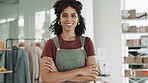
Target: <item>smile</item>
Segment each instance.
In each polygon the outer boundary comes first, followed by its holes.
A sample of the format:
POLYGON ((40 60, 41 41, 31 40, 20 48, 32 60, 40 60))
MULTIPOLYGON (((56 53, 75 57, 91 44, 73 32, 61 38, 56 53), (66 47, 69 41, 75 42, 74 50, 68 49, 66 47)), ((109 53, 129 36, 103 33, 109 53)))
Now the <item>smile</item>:
POLYGON ((66 24, 67 26, 71 26, 72 24, 71 22, 70 24, 66 24))

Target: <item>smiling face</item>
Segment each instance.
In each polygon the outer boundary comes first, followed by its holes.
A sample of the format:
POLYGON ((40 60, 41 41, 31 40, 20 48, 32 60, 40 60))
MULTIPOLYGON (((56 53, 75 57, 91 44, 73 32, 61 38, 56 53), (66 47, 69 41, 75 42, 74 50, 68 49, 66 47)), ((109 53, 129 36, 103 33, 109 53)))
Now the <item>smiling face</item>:
POLYGON ((77 24, 79 20, 78 15, 75 9, 70 6, 64 9, 64 10, 60 15, 60 20, 62 27, 63 31, 74 31, 76 26, 77 26, 77 24))

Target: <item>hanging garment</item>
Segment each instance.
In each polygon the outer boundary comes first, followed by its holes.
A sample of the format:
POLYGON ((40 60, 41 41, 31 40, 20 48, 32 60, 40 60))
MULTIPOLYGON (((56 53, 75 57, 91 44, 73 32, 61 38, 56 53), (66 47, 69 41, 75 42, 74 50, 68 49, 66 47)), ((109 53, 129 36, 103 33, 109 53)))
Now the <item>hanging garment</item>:
POLYGON ((35 76, 34 78, 35 72, 35 64, 36 66, 35 61, 33 50, 29 47, 26 46, 24 49, 27 51, 29 58, 30 69, 31 83, 34 83, 34 80, 35 76))
MULTIPOLYGON (((57 50, 56 55, 56 59, 55 63, 57 68, 60 72, 68 71, 74 69, 85 67, 86 65, 87 56, 85 51, 84 48, 85 37, 81 36, 80 35, 81 46, 82 46, 81 48, 73 49, 61 49, 58 41, 58 37, 54 37, 53 40, 56 46, 57 50)), ((87 82, 75 82, 65 81, 67 82, 62 82, 65 83, 89 83, 87 82)))
POLYGON ((40 72, 40 64, 41 58, 40 58, 42 53, 42 49, 40 47, 36 46, 32 46, 32 50, 33 49, 35 53, 34 52, 35 56, 34 54, 35 58, 34 56, 35 60, 35 66, 36 64, 35 68, 36 66, 35 73, 35 77, 34 75, 35 79, 35 83, 39 83, 37 82, 41 81, 40 72))
POLYGON ((35 62, 35 70, 34 77, 35 83, 36 83, 37 80, 38 82, 39 78, 39 66, 38 57, 36 51, 35 46, 31 46, 32 51, 33 50, 35 62))
POLYGON ((16 47, 12 47, 12 51, 6 53, 5 59, 5 63, 6 69, 11 70, 14 72, 5 75, 5 83, 31 83, 30 74, 29 60, 28 55, 26 51, 20 48, 16 47))
POLYGON ((42 53, 42 49, 40 47, 36 46, 35 45, 36 53, 36 54, 38 58, 39 71, 38 74, 38 82, 41 81, 40 68, 40 64, 41 58, 40 58, 42 53))

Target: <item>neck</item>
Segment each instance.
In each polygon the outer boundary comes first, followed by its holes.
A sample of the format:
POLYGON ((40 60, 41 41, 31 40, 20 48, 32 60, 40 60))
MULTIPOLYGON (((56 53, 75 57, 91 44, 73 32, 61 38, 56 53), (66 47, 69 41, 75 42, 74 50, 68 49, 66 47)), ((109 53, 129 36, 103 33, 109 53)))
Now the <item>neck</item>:
POLYGON ((75 33, 62 33, 61 36, 63 40, 75 40, 76 36, 75 33))

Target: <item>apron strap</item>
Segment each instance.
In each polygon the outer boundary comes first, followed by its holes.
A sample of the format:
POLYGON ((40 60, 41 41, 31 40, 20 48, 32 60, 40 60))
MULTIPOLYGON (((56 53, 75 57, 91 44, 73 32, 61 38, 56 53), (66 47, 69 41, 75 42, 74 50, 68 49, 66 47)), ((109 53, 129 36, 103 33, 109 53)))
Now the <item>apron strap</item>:
POLYGON ((85 41, 86 37, 82 36, 80 36, 81 48, 82 52, 83 51, 85 55, 85 60, 89 59, 88 58, 88 57, 84 48, 85 41))
POLYGON ((85 37, 84 36, 80 36, 81 47, 82 46, 84 48, 85 41, 85 37))
POLYGON ((60 50, 60 46, 58 41, 58 37, 57 36, 52 39, 54 42, 58 51, 60 50))
MULTIPOLYGON (((54 42, 58 51, 60 50, 60 46, 58 41, 58 37, 57 36, 52 39, 54 42)), ((84 36, 80 36, 80 40, 82 48, 81 46, 82 51, 84 48, 85 41, 85 37, 84 36)))

